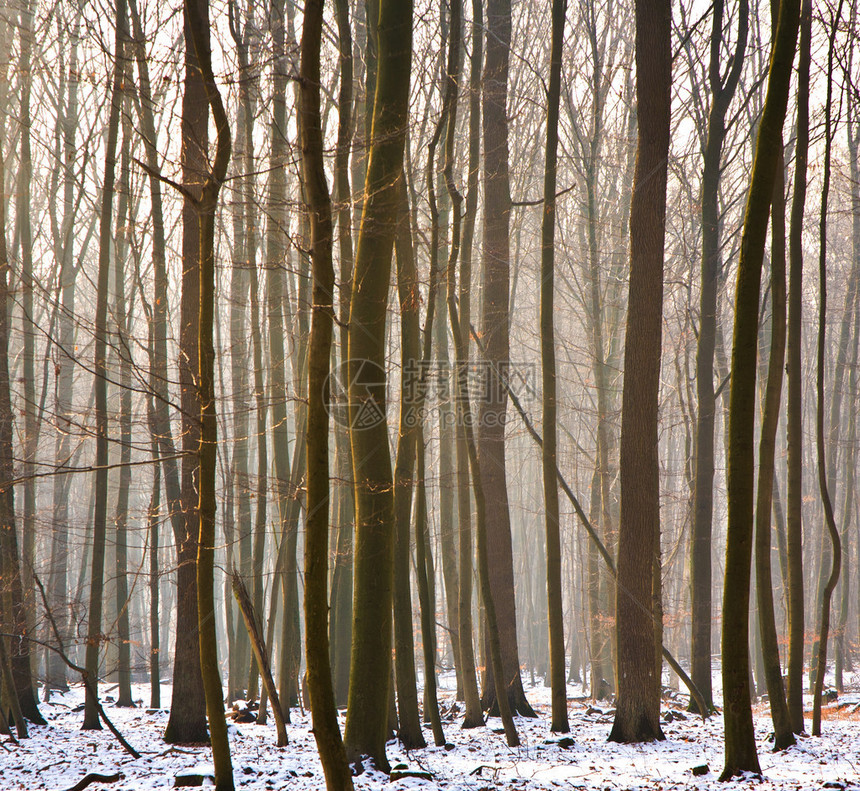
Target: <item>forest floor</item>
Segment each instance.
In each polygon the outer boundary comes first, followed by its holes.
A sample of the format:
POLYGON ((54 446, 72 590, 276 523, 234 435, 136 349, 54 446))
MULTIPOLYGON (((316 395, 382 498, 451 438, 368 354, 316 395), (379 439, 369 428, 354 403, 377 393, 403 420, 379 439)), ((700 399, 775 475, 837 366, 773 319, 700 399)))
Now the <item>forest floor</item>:
MULTIPOLYGON (((860 789, 860 671, 849 677, 852 688, 824 710, 821 738, 800 737, 797 745, 782 753, 773 753, 768 738, 772 731, 766 703, 756 707, 755 723, 763 780, 752 776, 726 783, 718 783, 723 757, 723 718, 717 715, 704 722, 685 711, 686 696, 667 697, 662 704, 664 742, 632 746, 607 743, 613 712, 608 701, 593 707, 578 686, 569 686, 570 740, 549 731, 549 690, 541 684, 526 687, 539 719, 517 719, 522 747, 509 750, 500 731, 501 721, 492 718, 484 729, 460 730, 450 690, 442 690, 446 746, 405 752, 396 741, 388 744, 389 761, 396 770, 427 774, 429 779, 411 776, 394 779, 368 769, 355 779, 356 791, 448 791, 452 789, 538 791, 553 789, 710 789, 726 791, 741 789, 860 789), (693 768, 707 766, 707 773, 694 777, 693 768)), ((14 745, 4 736, 0 751, 0 789, 44 789, 68 791, 90 773, 122 776, 110 783, 94 783, 88 788, 109 791, 174 787, 179 775, 212 773, 210 749, 203 747, 170 748, 161 739, 168 717, 168 709, 148 710, 149 686, 135 685, 138 708, 116 708, 110 700, 112 685, 102 685, 106 711, 119 730, 142 756, 135 760, 121 748, 109 730, 81 732, 83 691, 77 684, 65 695, 56 695, 40 708, 50 724, 31 727, 30 738, 14 745)), ((324 781, 307 712, 293 710, 287 748, 276 748, 274 725, 230 724, 235 786, 250 791, 325 789, 324 781)), ((161 700, 170 702, 170 687, 164 684, 161 700)), ((424 736, 433 745, 429 727, 424 736)))

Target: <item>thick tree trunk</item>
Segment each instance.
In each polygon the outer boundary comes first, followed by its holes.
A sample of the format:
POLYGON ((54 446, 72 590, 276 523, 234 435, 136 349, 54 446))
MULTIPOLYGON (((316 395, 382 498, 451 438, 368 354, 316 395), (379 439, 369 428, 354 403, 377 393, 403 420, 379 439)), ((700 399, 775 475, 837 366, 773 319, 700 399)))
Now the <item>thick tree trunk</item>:
MULTIPOLYGON (((21 5, 19 67, 21 77, 20 130, 20 158, 17 182, 17 220, 20 248, 20 300, 22 312, 22 376, 24 429, 22 447, 23 501, 21 511, 21 580, 23 595, 23 612, 27 633, 33 633, 35 625, 35 605, 33 575, 35 556, 36 522, 36 479, 33 475, 39 438, 40 416, 36 395, 35 366, 37 326, 33 298, 35 283, 33 265, 34 242, 32 228, 31 184, 32 180, 31 126, 32 48, 34 29, 34 0, 26 0, 21 5)), ((32 676, 31 647, 26 641, 12 643, 9 649, 18 698, 24 716, 40 724, 46 724, 38 709, 32 676)))
MULTIPOLYGON (((206 703, 201 671, 198 629, 197 578, 195 566, 197 553, 199 464, 197 454, 200 434, 198 380, 198 332, 200 235, 197 210, 191 197, 185 197, 182 211, 183 237, 178 369, 179 373, 183 461, 181 472, 180 504, 183 523, 177 538, 176 625, 172 697, 170 715, 164 737, 166 742, 176 744, 209 742, 206 724, 206 703)), ((185 45, 185 77, 182 110, 181 156, 183 184, 193 198, 198 199, 207 165, 205 155, 208 144, 208 104, 195 49, 186 6, 184 27, 185 45)), ((200 14, 208 15, 208 7, 205 3, 199 10, 200 14)))
MULTIPOLYGON (((483 267, 483 292, 481 330, 487 352, 485 379, 489 388, 480 403, 477 437, 483 489, 486 497, 488 561, 492 594, 497 614, 503 673, 502 686, 507 689, 510 707, 515 715, 536 716, 523 692, 517 643, 512 546, 505 459, 505 423, 507 394, 499 378, 509 366, 510 215, 511 203, 508 164, 507 88, 511 34, 511 0, 488 0, 486 17, 486 54, 483 78, 484 216, 482 257, 483 267)), ((485 709, 496 710, 492 665, 488 665, 481 704, 485 709)))
MULTIPOLYGON (((9 320, 11 304, 8 275, 9 265, 6 243, 6 199, 4 194, 0 200, 0 573, 5 583, 0 599, 0 628, 11 635, 27 636, 22 587, 22 575, 19 560, 14 498, 14 417, 11 398, 9 360, 9 320)), ((27 727, 22 710, 20 689, 27 690, 13 678, 16 668, 6 647, 7 636, 0 638, 0 664, 3 674, 3 686, 11 698, 8 704, 13 713, 19 738, 27 737, 27 727)), ((3 134, 0 128, 0 184, 5 184, 5 160, 3 156, 3 134)), ((12 639, 11 644, 28 643, 26 639, 12 639)), ((25 654, 27 661, 26 669, 29 680, 29 654, 25 654)), ((35 699, 31 689, 29 693, 33 698, 32 704, 35 708, 35 699)), ((6 76, 5 70, 2 76, 5 84, 6 76)))
MULTIPOLYGON (((248 134, 252 113, 247 83, 249 76, 247 45, 237 28, 236 11, 231 11, 231 28, 238 55, 240 74, 239 102, 233 171, 238 193, 231 206, 233 233, 233 251, 230 284, 230 303, 229 318, 233 428, 232 468, 233 501, 236 509, 230 559, 238 568, 246 584, 251 586, 253 529, 251 499, 252 493, 249 469, 250 446, 249 357, 247 310, 249 291, 251 259, 249 253, 253 246, 248 215, 250 211, 249 163, 253 144, 248 134)), ((228 698, 244 698, 251 660, 250 641, 239 619, 234 619, 234 628, 230 642, 228 698)), ((232 597, 224 605, 233 608, 232 597)))
POLYGON ((774 746, 778 751, 795 744, 788 711, 780 663, 778 637, 775 620, 771 568, 771 524, 773 481, 775 474, 775 451, 777 427, 779 422, 786 335, 785 228, 784 164, 781 152, 776 166, 772 204, 772 226, 771 285, 772 301, 771 338, 759 450, 759 470, 755 520, 755 558, 756 590, 764 674, 775 735, 774 746))
POLYGON ((378 33, 379 59, 371 141, 365 189, 366 197, 359 235, 350 318, 349 347, 349 412, 356 509, 355 574, 351 665, 345 740, 347 754, 352 761, 368 755, 379 769, 388 770, 385 746, 387 731, 388 685, 391 663, 391 597, 393 562, 393 484, 386 417, 385 378, 385 332, 391 260, 397 217, 397 182, 402 176, 402 162, 406 128, 412 46, 412 0, 380 0, 378 33))
POLYGON ((671 3, 636 1, 636 83, 638 126, 637 156, 630 216, 631 251, 629 297, 625 346, 620 455, 621 497, 616 593, 617 709, 609 741, 640 742, 664 738, 659 722, 660 680, 655 667, 655 627, 652 603, 653 550, 660 530, 657 440, 658 397, 660 364, 667 165, 671 91, 671 3))

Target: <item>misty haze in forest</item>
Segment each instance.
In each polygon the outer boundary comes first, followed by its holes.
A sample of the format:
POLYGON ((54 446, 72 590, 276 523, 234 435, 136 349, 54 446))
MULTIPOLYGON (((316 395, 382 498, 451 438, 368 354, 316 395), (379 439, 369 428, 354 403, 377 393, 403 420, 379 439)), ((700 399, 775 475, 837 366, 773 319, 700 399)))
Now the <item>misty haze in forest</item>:
POLYGON ((147 788, 188 781, 217 787, 377 789, 404 778, 432 787, 505 788, 527 774, 534 787, 602 788, 615 768, 621 785, 674 787, 764 774, 777 787, 855 787, 857 774, 842 763, 860 739, 860 526, 857 492, 860 314, 860 17, 851 0, 111 0, 8 0, 0 11, 0 698, 0 773, 16 788, 147 788))

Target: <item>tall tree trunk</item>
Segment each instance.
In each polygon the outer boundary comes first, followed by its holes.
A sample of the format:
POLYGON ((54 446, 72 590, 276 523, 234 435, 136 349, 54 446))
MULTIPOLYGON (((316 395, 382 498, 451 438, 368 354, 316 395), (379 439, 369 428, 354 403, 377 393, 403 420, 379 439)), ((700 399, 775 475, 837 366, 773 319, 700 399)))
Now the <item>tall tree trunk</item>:
MULTIPOLYGON (((472 531, 472 503, 470 491, 470 461, 465 427, 458 417, 457 426, 458 503, 458 640, 457 656, 460 663, 465 705, 462 728, 478 727, 484 723, 478 691, 473 642, 472 603, 473 554, 472 531)), ((473 242, 478 201, 480 157, 480 87, 483 45, 482 16, 481 0, 472 0, 471 49, 469 87, 469 154, 466 198, 462 232, 462 251, 458 287, 460 325, 457 329, 461 339, 460 347, 455 346, 455 364, 468 364, 469 350, 468 340, 471 315, 471 275, 473 242)), ((451 193, 455 223, 459 215, 459 206, 456 195, 451 193)), ((454 280, 457 274, 450 265, 446 277, 454 280)))
MULTIPOLYGON (((34 475, 40 420, 36 396, 35 367, 36 318, 34 310, 33 236, 31 222, 31 192, 32 170, 30 101, 32 81, 31 71, 34 15, 34 0, 25 0, 21 5, 19 67, 21 77, 20 130, 20 158, 17 193, 17 222, 20 246, 20 299, 22 311, 22 369, 24 430, 22 447, 23 505, 21 512, 21 565, 24 611, 28 632, 33 632, 35 623, 35 606, 33 577, 36 530, 36 479, 34 475)), ((37 697, 32 684, 31 647, 25 643, 13 644, 10 651, 18 697, 24 716, 44 724, 36 704, 37 697)))
POLYGON ((671 3, 636 1, 636 86, 638 125, 637 157, 630 216, 631 253, 628 310, 625 345, 620 456, 621 505, 616 588, 617 706, 610 741, 639 742, 664 738, 659 722, 660 680, 655 668, 655 628, 652 601, 653 551, 660 529, 659 500, 659 469, 657 427, 660 364, 667 165, 671 98, 671 3))
MULTIPOLYGON (((849 396, 856 399, 858 351, 860 351, 860 329, 857 325, 857 317, 860 310, 860 162, 857 155, 860 150, 860 126, 856 121, 858 110, 856 103, 851 102, 847 109, 848 122, 846 126, 848 142, 851 191, 852 223, 852 262, 849 291, 853 293, 853 302, 849 308, 846 297, 846 313, 843 326, 847 325, 853 328, 852 349, 849 364, 849 396)), ((836 631, 835 664, 836 687, 839 692, 843 691, 842 677, 846 664, 846 634, 850 603, 850 545, 847 539, 853 520, 853 509, 856 496, 856 477, 855 473, 856 451, 856 413, 853 409, 849 411, 847 449, 844 460, 845 478, 844 486, 843 533, 844 550, 843 559, 841 607, 838 627, 836 631)), ((856 9, 852 12, 851 21, 852 30, 856 19, 856 9)))
POLYGON ((200 198, 194 203, 198 213, 199 253, 197 265, 199 296, 197 319, 199 434, 197 457, 199 467, 197 516, 198 520, 196 576, 200 664, 215 773, 216 791, 232 791, 234 785, 218 658, 214 592, 217 432, 214 373, 215 359, 213 332, 215 305, 215 217, 220 189, 226 177, 231 151, 230 127, 212 69, 208 22, 208 0, 185 0, 186 19, 208 107, 211 112, 216 132, 216 148, 213 160, 199 176, 202 180, 200 198))
MULTIPOLYGON (((129 252, 130 232, 134 216, 130 176, 131 137, 132 133, 129 100, 123 96, 122 109, 122 141, 119 184, 118 219, 118 228, 115 240, 114 265, 115 317, 117 328, 116 356, 119 370, 120 407, 119 414, 120 463, 115 514, 115 593, 116 599, 118 654, 117 667, 119 687, 116 706, 134 707, 131 686, 130 600, 128 581, 128 526, 129 492, 131 481, 132 414, 131 345, 129 341, 133 312, 128 309, 125 288, 125 268, 129 252)), ((123 64, 123 84, 131 85, 131 63, 127 58, 123 64)))
MULTIPOLYGON (((15 478, 14 459, 14 416, 11 399, 9 357, 9 318, 11 311, 8 274, 9 270, 6 236, 6 200, 5 191, 0 201, 0 574, 5 582, 0 597, 0 627, 9 634, 26 638, 27 630, 18 547, 18 537, 15 518, 14 490, 12 482, 15 478)), ((3 685, 11 699, 3 704, 12 709, 19 739, 27 736, 27 728, 22 711, 21 688, 13 676, 17 668, 6 648, 6 635, 0 638, 0 668, 3 672, 3 685)), ((5 161, 3 153, 3 133, 5 126, 4 122, 0 127, 0 185, 5 185, 5 161)), ((6 99, 7 63, 1 63, 3 86, 0 90, 0 98, 6 99)), ((10 644, 27 643, 27 639, 10 639, 10 644)), ((29 657, 27 653, 25 669, 29 680, 29 657)), ((29 690, 30 697, 35 708, 35 695, 29 690)))
POLYGON ((427 745, 422 732, 418 703, 414 651, 414 637, 410 579, 411 559, 410 554, 413 493, 416 481, 416 455, 425 453, 418 445, 419 431, 423 403, 419 387, 422 376, 419 316, 420 296, 411 235, 409 207, 405 179, 398 184, 398 212, 395 253, 401 322, 401 375, 399 427, 394 472, 394 543, 393 608, 395 651, 395 676, 398 710, 398 736, 406 749, 422 748, 427 745))
POLYGON ((760 773, 751 709, 748 633, 749 619, 750 569, 753 539, 754 455, 754 435, 759 302, 761 273, 769 214, 782 147, 781 132, 785 118, 798 24, 798 0, 782 0, 775 36, 766 97, 757 137, 754 163, 743 228, 736 295, 736 305, 732 351, 727 468, 728 519, 723 610, 722 656, 725 732, 725 763, 721 779, 728 779, 744 771, 760 773))
POLYGON ((402 163, 406 129, 412 45, 412 0, 380 0, 378 32, 379 57, 364 205, 356 258, 349 333, 349 410, 356 510, 355 576, 351 665, 345 743, 351 761, 366 755, 382 770, 388 769, 385 747, 387 728, 388 679, 390 674, 392 559, 394 525, 392 475, 385 405, 385 330, 391 260, 397 216, 397 182, 402 176, 402 163))
POLYGON ((804 608, 804 592, 802 542, 803 459, 802 436, 802 384, 801 377, 803 244, 802 240, 809 138, 809 80, 811 37, 811 0, 803 0, 800 25, 797 101, 797 131, 793 193, 789 242, 789 275, 787 337, 787 523, 789 627, 787 673, 787 699, 794 733, 804 733, 803 708, 804 608))
MULTIPOLYGON (((200 303, 199 283, 200 233, 196 202, 201 194, 203 174, 207 172, 208 126, 209 107, 189 19, 189 7, 186 3, 184 10, 185 70, 182 110, 181 160, 183 185, 187 192, 182 209, 183 236, 178 369, 179 373, 182 444, 182 459, 180 501, 183 523, 177 543, 176 614, 176 634, 174 652, 173 688, 170 715, 164 738, 169 743, 209 742, 206 724, 206 697, 201 674, 196 563, 199 524, 198 511, 199 462, 197 455, 200 438, 200 405, 197 384, 199 377, 198 326, 197 319, 200 303)), ((204 4, 196 9, 208 23, 208 4, 204 4)))
MULTIPOLYGON (((78 124, 78 61, 80 26, 80 13, 74 19, 67 44, 71 49, 67 75, 64 80, 67 93, 66 107, 62 122, 63 216, 60 232, 60 295, 61 309, 58 316, 58 342, 61 349, 70 351, 74 346, 75 283, 78 271, 74 261, 75 175, 74 171, 77 154, 76 135, 78 124)), ((54 527, 51 537, 51 571, 49 583, 49 600, 52 604, 60 633, 64 640, 68 637, 69 618, 67 614, 69 545, 69 498, 70 476, 58 475, 53 479, 52 516, 54 527)), ((55 364, 57 425, 55 455, 58 468, 71 461, 73 424, 75 417, 73 397, 75 362, 68 354, 61 353, 55 364)), ((66 666, 57 652, 51 650, 48 654, 46 688, 66 690, 66 666)))
POLYGON ((764 674, 775 734, 774 747, 779 751, 796 744, 788 712, 780 663, 778 637, 775 620, 771 568, 772 539, 771 522, 776 436, 779 420, 785 350, 786 318, 785 249, 785 185, 782 140, 780 135, 780 152, 775 172, 771 218, 772 227, 771 284, 772 302, 771 337, 759 451, 759 469, 755 519, 755 558, 756 590, 764 674))
MULTIPOLYGON (((482 481, 487 507, 487 548, 493 599, 497 613, 503 672, 502 687, 507 689, 511 711, 526 716, 536 716, 523 691, 517 645, 512 546, 505 457, 505 421, 507 394, 499 378, 509 365, 510 215, 511 203, 508 164, 507 90, 511 34, 511 0, 488 0, 486 19, 486 54, 483 78, 484 216, 482 257, 483 269, 483 292, 481 328, 487 351, 487 379, 489 391, 480 402, 477 435, 482 481)), ((488 665, 482 703, 485 709, 496 709, 492 665, 488 665)))
POLYGON ((691 677, 705 698, 708 705, 712 705, 711 659, 712 593, 711 559, 713 506, 715 394, 714 389, 714 354, 716 337, 718 292, 721 264, 719 193, 723 146, 726 134, 725 118, 737 87, 744 59, 748 30, 749 8, 747 0, 740 2, 738 13, 738 37, 727 76, 723 78, 720 71, 721 53, 724 35, 724 1, 714 2, 708 75, 711 95, 711 104, 708 119, 701 192, 702 246, 699 327, 696 364, 697 416, 695 449, 695 482, 691 547, 692 642, 691 651, 691 677))
POLYGON ((305 558, 305 602, 307 677, 313 721, 313 730, 324 771, 328 791, 351 791, 353 784, 338 723, 329 657, 328 630, 328 557, 330 498, 329 475, 329 379, 333 324, 334 271, 332 261, 332 213, 324 166, 323 133, 320 111, 320 52, 323 16, 323 0, 311 0, 306 3, 301 44, 301 95, 300 114, 303 174, 311 225, 312 271, 313 277, 311 334, 309 344, 308 376, 307 485, 308 489, 305 558))
MULTIPOLYGON (((350 147, 355 125, 353 121, 353 90, 354 70, 353 43, 349 17, 349 0, 335 0, 335 11, 338 33, 340 76, 338 100, 338 124, 335 163, 335 199, 337 207, 338 247, 340 268, 339 277, 339 354, 340 387, 344 392, 347 386, 346 373, 349 310, 354 256, 352 236, 352 197, 350 181, 350 147)), ((352 486, 349 482, 351 467, 348 431, 345 425, 335 425, 337 475, 341 480, 337 490, 337 528, 336 549, 331 587, 330 646, 336 703, 344 706, 347 702, 349 673, 349 650, 351 641, 352 541, 354 510, 352 486)))
POLYGON ((542 455, 546 542, 546 577, 551 687, 551 731, 569 732, 566 692, 562 589, 562 568, 557 468, 557 442, 556 431, 557 415, 553 301, 554 297, 554 249, 557 171, 558 131, 562 51, 567 0, 552 0, 552 32, 549 86, 547 96, 547 120, 542 229, 541 234, 541 289, 540 322, 543 398, 542 407, 543 436, 542 455))
MULTIPOLYGON (((830 620, 831 598, 840 577, 842 548, 828 486, 828 476, 824 430, 824 382, 827 293, 827 213, 831 173, 832 125, 832 85, 834 50, 838 24, 841 16, 842 4, 841 0, 830 22, 825 113, 825 144, 819 230, 819 301, 816 392, 817 399, 816 422, 816 435, 818 478, 826 525, 832 547, 831 567, 821 594, 821 607, 820 626, 817 643, 816 670, 814 682, 813 716, 811 732, 813 736, 821 736, 821 711, 830 620)), ((822 552, 822 579, 824 575, 825 552, 822 552)), ((830 441, 835 444, 835 437, 831 436, 830 441)), ((836 385, 841 391, 841 382, 836 385)))
POLYGON ((94 502, 92 558, 86 653, 86 666, 88 681, 83 729, 88 730, 102 729, 96 701, 101 641, 108 486, 107 348, 108 343, 107 312, 116 158, 121 102, 122 80, 125 70, 122 62, 125 55, 125 42, 128 38, 125 0, 119 0, 116 11, 114 60, 100 214, 100 231, 95 324, 94 377, 96 453, 93 483, 94 502))
MULTIPOLYGON (((230 310, 229 314, 233 424, 232 470, 236 512, 234 539, 230 554, 234 565, 238 554, 238 569, 247 586, 251 588, 253 527, 251 502, 252 490, 249 469, 250 445, 249 359, 251 353, 248 338, 247 306, 249 301, 250 269, 253 264, 252 255, 254 244, 250 218, 251 186, 250 182, 253 169, 253 142, 249 132, 254 114, 248 83, 251 78, 248 53, 247 24, 244 31, 239 29, 237 3, 230 1, 230 29, 236 46, 240 77, 233 172, 237 183, 237 195, 231 206, 233 233, 233 251, 230 284, 230 310)), ((228 698, 244 697, 252 660, 249 638, 240 618, 236 618, 230 647, 228 698)), ((231 596, 225 606, 233 606, 231 596)), ((251 697, 251 690, 247 688, 247 695, 251 697)))

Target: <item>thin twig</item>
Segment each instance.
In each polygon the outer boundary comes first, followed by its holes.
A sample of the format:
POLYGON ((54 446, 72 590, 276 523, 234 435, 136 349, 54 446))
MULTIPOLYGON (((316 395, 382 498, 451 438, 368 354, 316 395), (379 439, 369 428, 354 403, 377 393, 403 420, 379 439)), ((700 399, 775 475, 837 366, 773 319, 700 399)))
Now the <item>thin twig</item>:
POLYGON ((73 663, 66 654, 62 639, 51 609, 48 604, 44 588, 37 574, 33 572, 33 578, 39 589, 42 601, 58 646, 51 645, 28 636, 24 637, 31 642, 47 648, 57 653, 69 668, 79 673, 86 689, 91 695, 96 704, 99 715, 124 749, 135 759, 140 758, 140 754, 129 744, 108 717, 98 698, 97 691, 93 686, 86 669, 73 663))

